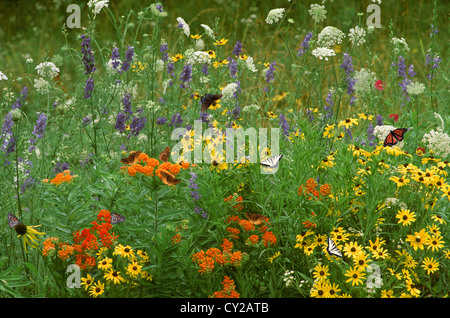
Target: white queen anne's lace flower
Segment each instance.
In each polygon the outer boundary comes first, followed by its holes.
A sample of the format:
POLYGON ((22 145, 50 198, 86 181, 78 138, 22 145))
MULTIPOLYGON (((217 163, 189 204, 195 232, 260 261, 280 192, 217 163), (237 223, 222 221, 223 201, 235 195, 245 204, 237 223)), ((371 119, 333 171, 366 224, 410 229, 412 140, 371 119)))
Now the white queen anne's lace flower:
POLYGON ((354 27, 356 28, 351 28, 349 33, 348 36, 350 41, 352 42, 353 46, 358 46, 363 44, 367 41, 365 40, 366 32, 363 28, 362 28, 358 26, 354 27))
POLYGON ((311 4, 310 9, 309 11, 308 11, 312 18, 316 23, 318 23, 326 19, 327 10, 326 12, 325 7, 325 6, 317 4, 311 4))
POLYGON ((0 80, 8 80, 7 76, 2 72, 0 70, 0 80))
POLYGON ((328 57, 337 55, 333 49, 326 48, 324 47, 320 47, 313 50, 312 53, 314 56, 322 60, 323 59, 328 60, 328 57))
POLYGON ((441 121, 441 126, 434 130, 433 128, 430 132, 425 134, 422 139, 422 142, 426 144, 428 148, 432 150, 437 156, 441 156, 445 158, 450 155, 450 136, 444 132, 444 123, 442 117, 437 113, 435 113, 435 117, 441 121))
POLYGON ((237 83, 229 83, 222 91, 222 96, 221 100, 226 101, 232 100, 234 97, 235 92, 236 92, 238 87, 237 83))
POLYGON ((110 0, 91 0, 88 2, 88 6, 91 8, 93 8, 94 14, 98 15, 104 7, 108 7, 109 1, 110 0))
POLYGON ((246 113, 256 113, 260 108, 260 106, 255 104, 252 104, 244 106, 242 111, 246 113))
POLYGON ((408 52, 410 51, 409 47, 404 38, 397 38, 395 37, 391 39, 391 42, 393 46, 393 50, 395 54, 398 54, 402 52, 403 51, 408 52))
POLYGON ((415 81, 416 82, 409 83, 406 88, 408 94, 413 96, 422 94, 424 92, 425 88, 425 84, 415 81))
POLYGON ((43 62, 36 66, 36 68, 35 68, 39 76, 43 77, 44 78, 53 78, 57 76, 59 74, 60 70, 54 63, 50 62, 43 62))
POLYGON ((345 34, 339 29, 333 26, 327 26, 320 32, 318 36, 317 45, 323 47, 332 47, 338 44, 341 44, 345 36, 345 34))
POLYGON ((248 69, 249 70, 253 72, 256 72, 257 70, 255 66, 253 61, 253 57, 249 56, 248 57, 245 61, 246 65, 248 69))
POLYGON ((358 93, 367 93, 371 91, 375 86, 374 85, 376 81, 376 74, 368 69, 362 68, 354 73, 354 77, 356 80, 354 87, 355 91, 358 93))
POLYGON ((214 33, 214 32, 209 26, 205 24, 201 24, 201 26, 205 31, 205 32, 209 37, 214 39, 215 38, 214 33))
POLYGON ((182 28, 185 35, 188 36, 190 35, 190 30, 189 25, 185 22, 183 18, 179 17, 177 19, 178 24, 179 25, 177 26, 182 28))
POLYGON ((279 9, 274 9, 269 12, 267 17, 266 18, 266 23, 271 24, 278 22, 283 17, 285 10, 284 8, 277 8, 279 9))

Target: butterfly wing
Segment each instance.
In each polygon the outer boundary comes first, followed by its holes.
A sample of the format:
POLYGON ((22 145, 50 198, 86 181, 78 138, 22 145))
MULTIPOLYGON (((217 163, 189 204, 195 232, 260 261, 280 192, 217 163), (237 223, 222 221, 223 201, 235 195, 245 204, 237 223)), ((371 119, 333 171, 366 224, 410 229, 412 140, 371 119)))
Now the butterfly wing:
POLYGON ((272 168, 274 168, 278 166, 279 160, 284 156, 282 155, 277 155, 279 156, 274 156, 266 159, 260 162, 261 165, 266 166, 272 168))
POLYGON ((333 255, 342 258, 342 254, 340 250, 337 247, 334 241, 329 237, 328 236, 327 243, 327 252, 331 255, 333 255))
POLYGON ((403 137, 404 133, 408 130, 405 128, 399 128, 390 132, 385 139, 384 143, 383 144, 384 147, 388 146, 392 146, 403 140, 403 137))
POLYGON ((132 165, 137 163, 138 162, 138 158, 141 153, 141 151, 131 151, 129 156, 127 158, 123 158, 122 157, 121 162, 128 165, 132 165))
POLYGON ((404 133, 406 133, 407 129, 405 128, 399 128, 392 131, 392 133, 397 140, 399 142, 403 140, 404 133))
POLYGON ((7 218, 8 216, 8 224, 10 227, 14 227, 19 224, 21 223, 17 217, 11 213, 8 213, 7 218))
POLYGON ((181 180, 168 173, 164 171, 162 171, 160 172, 161 176, 161 180, 167 185, 175 185, 179 183, 180 183, 181 180))
POLYGON ((111 224, 114 224, 112 225, 122 222, 124 222, 126 218, 122 215, 115 213, 111 213, 111 224))
POLYGON ((159 157, 159 159, 163 162, 168 162, 170 155, 170 147, 166 147, 163 152, 162 151, 159 157))
POLYGON ((264 221, 266 221, 266 217, 263 216, 258 214, 246 212, 245 214, 248 220, 253 224, 258 225, 262 223, 264 221))
POLYGON ((214 95, 212 94, 206 94, 201 97, 201 111, 203 112, 207 111, 207 110, 211 105, 216 103, 216 101, 220 99, 223 95, 221 94, 214 95))

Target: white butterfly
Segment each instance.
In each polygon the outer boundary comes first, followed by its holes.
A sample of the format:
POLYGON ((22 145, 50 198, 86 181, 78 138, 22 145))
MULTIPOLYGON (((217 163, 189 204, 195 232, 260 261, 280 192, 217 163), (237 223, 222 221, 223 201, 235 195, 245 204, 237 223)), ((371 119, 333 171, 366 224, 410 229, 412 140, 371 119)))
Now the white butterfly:
POLYGON ((280 160, 283 156, 284 155, 279 155, 277 156, 273 156, 264 160, 260 162, 261 165, 266 166, 270 168, 277 168, 280 160))
POLYGON ((333 255, 342 258, 342 254, 340 250, 337 247, 334 241, 329 237, 328 236, 327 242, 328 246, 327 247, 327 252, 331 255, 333 255))

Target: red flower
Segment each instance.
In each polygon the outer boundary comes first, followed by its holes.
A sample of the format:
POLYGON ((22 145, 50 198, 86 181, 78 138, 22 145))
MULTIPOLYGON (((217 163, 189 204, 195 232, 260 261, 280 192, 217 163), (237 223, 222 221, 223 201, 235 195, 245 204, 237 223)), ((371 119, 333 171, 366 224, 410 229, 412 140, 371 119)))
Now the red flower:
POLYGON ((388 116, 390 117, 388 118, 394 118, 394 122, 397 122, 399 118, 399 115, 397 114, 392 114, 388 116))
POLYGON ((384 90, 384 86, 385 82, 380 81, 382 80, 377 80, 375 83, 375 88, 379 90, 380 91, 384 90))

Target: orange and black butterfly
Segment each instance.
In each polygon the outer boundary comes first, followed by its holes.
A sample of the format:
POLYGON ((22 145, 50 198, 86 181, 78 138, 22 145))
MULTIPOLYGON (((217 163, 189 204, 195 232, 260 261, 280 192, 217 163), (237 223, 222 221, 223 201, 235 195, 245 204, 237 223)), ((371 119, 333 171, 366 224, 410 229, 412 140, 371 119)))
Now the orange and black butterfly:
POLYGON ((180 183, 181 180, 176 178, 176 177, 164 171, 162 171, 160 172, 161 176, 161 180, 167 185, 172 186, 170 185, 175 185, 179 183, 180 183))
POLYGON ((132 165, 136 164, 138 162, 138 158, 141 153, 141 151, 131 151, 128 157, 120 159, 123 164, 132 165))
POLYGON ((122 222, 123 222, 127 219, 124 216, 116 213, 111 213, 111 224, 114 224, 112 225, 122 222))
POLYGON ((166 147, 163 152, 162 151, 159 157, 160 160, 164 162, 168 162, 170 155, 170 147, 166 147))
POLYGON ((8 216, 8 224, 10 227, 14 227, 22 223, 20 221, 15 215, 11 214, 13 213, 8 213, 7 218, 8 216))
POLYGON ((202 112, 206 112, 208 108, 212 105, 215 106, 218 99, 219 100, 223 95, 221 94, 216 95, 210 94, 206 94, 202 96, 200 100, 201 100, 201 110, 202 112))
POLYGON ((407 131, 407 129, 405 128, 399 128, 394 130, 393 130, 389 133, 385 139, 383 146, 385 147, 388 146, 392 146, 403 140, 403 136, 407 131))
POLYGON ((258 225, 264 222, 267 222, 267 217, 258 214, 246 212, 245 214, 247 218, 252 224, 257 225, 258 225))

